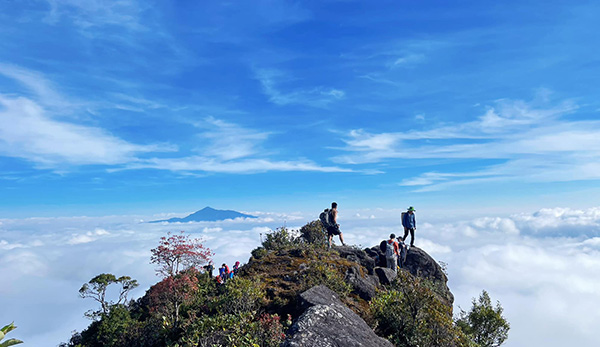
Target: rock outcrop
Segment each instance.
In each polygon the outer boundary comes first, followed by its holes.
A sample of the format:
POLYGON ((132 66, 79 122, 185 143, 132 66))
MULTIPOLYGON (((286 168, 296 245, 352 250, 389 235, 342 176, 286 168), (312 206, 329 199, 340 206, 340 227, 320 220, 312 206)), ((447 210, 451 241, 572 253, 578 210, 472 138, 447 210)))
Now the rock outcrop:
MULTIPOLYGON (((420 248, 413 246, 408 251, 404 265, 404 269, 409 271, 413 275, 433 282, 435 292, 446 305, 453 306, 454 297, 447 286, 448 279, 441 267, 432 257, 420 248)), ((388 276, 382 277, 382 273, 378 267, 386 268, 386 262, 385 256, 381 251, 378 246, 365 249, 365 253, 374 258, 377 266, 375 269, 380 279, 382 284, 386 284, 388 276)))
POLYGON ((305 310, 290 329, 288 338, 282 346, 287 347, 305 347, 309 346, 330 347, 393 347, 392 343, 376 335, 368 325, 356 314, 341 302, 335 293, 321 284, 306 291, 300 295, 299 304, 305 310))

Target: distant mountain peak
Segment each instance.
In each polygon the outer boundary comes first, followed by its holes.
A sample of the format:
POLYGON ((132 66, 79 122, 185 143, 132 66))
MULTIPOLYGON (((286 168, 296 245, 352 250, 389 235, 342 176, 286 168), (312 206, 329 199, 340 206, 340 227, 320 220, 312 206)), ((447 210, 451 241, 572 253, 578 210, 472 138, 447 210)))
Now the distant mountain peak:
POLYGON ((218 221, 230 219, 243 218, 258 218, 252 215, 246 214, 231 210, 221 210, 215 209, 207 205, 206 207, 187 216, 183 218, 171 218, 166 220, 162 220, 152 221, 149 223, 156 223, 163 222, 174 223, 178 222, 183 223, 189 222, 212 221, 218 221))

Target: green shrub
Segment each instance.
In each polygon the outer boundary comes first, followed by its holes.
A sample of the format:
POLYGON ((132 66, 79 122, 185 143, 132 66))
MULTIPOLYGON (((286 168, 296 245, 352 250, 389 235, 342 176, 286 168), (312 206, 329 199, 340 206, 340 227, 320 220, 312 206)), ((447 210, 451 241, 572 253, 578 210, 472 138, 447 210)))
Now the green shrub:
POLYGON ((439 301, 431 290, 418 281, 420 280, 402 270, 398 275, 399 280, 392 284, 388 290, 380 292, 370 303, 371 314, 376 323, 376 330, 380 336, 384 336, 397 346, 406 346, 433 347, 438 346, 459 347, 467 347, 467 339, 458 328, 453 325, 451 314, 451 307, 445 305, 439 301))
POLYGON ((333 291, 341 295, 342 297, 347 295, 351 292, 352 288, 344 279, 344 275, 334 266, 320 261, 316 261, 309 264, 302 277, 304 284, 305 290, 318 285, 324 285, 333 291))
POLYGON ((268 253, 268 252, 265 248, 261 247, 258 247, 251 252, 252 256, 256 259, 260 259, 267 255, 268 253))
POLYGON ((262 242, 262 246, 267 250, 278 250, 290 247, 297 244, 296 240, 291 231, 285 227, 281 227, 272 232, 267 234, 265 240, 262 242))
POLYGON ((264 314, 256 316, 249 312, 235 314, 221 314, 210 316, 204 316, 198 319, 189 327, 181 341, 183 346, 215 346, 232 347, 236 346, 269 347, 277 347, 282 343, 285 338, 285 328, 277 315, 264 314))
POLYGON ((473 306, 469 312, 461 311, 456 321, 457 326, 478 346, 485 347, 496 347, 502 345, 507 338, 510 325, 506 319, 502 315, 503 309, 498 301, 494 309, 488 293, 484 290, 477 301, 473 298, 472 302, 473 306))
POLYGON ((252 313, 256 313, 261 304, 264 299, 265 295, 264 285, 258 281, 239 277, 234 277, 234 278, 226 282, 224 291, 218 298, 218 312, 226 314, 234 314, 246 312, 252 313))
POLYGON ((317 220, 310 222, 305 225, 299 230, 302 238, 304 242, 325 247, 327 243, 327 235, 323 230, 323 226, 320 220, 317 220))

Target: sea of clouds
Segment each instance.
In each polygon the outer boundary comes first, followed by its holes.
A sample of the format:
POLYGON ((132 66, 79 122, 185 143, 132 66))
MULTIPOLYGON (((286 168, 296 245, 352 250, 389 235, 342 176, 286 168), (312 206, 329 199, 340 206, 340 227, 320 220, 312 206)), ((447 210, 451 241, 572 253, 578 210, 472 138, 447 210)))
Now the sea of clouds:
MULTIPOLYGON (((600 319, 600 258, 600 207, 581 210, 562 208, 549 208, 530 213, 523 213, 504 216, 479 216, 457 220, 439 213, 417 212, 418 226, 415 243, 439 261, 446 263, 449 276, 449 286, 455 297, 455 310, 470 308, 472 297, 477 297, 485 288, 494 300, 499 300, 511 325, 507 346, 596 346, 595 329, 600 319)), ((78 292, 81 285, 100 273, 112 273, 118 276, 128 275, 138 280, 140 286, 131 293, 134 298, 141 297, 148 288, 159 280, 150 262, 150 249, 156 247, 161 236, 182 230, 204 240, 204 244, 215 252, 214 264, 227 263, 231 266, 236 261, 247 262, 251 250, 258 246, 266 233, 280 226, 298 228, 317 217, 302 213, 277 213, 246 211, 259 217, 255 219, 241 219, 216 222, 176 223, 147 223, 147 221, 167 218, 175 215, 0 219, 0 260, 2 284, 0 288, 0 325, 14 321, 19 328, 10 334, 25 341, 24 346, 53 346, 68 340, 73 330, 81 331, 90 323, 82 314, 97 305, 92 299, 79 299, 78 292)), ((376 245, 391 233, 401 234, 399 223, 400 210, 371 209, 356 211, 341 211, 339 219, 346 242, 366 247, 376 245)))

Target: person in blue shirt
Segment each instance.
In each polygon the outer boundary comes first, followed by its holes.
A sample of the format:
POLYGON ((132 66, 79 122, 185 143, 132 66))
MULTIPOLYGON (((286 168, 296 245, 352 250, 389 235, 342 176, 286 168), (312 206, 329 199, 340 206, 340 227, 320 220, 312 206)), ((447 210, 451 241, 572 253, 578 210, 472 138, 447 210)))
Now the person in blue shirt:
POLYGON ((411 235, 411 239, 410 246, 413 247, 414 245, 414 240, 415 236, 414 235, 416 228, 416 220, 414 212, 416 211, 413 206, 411 206, 407 209, 407 212, 403 214, 402 220, 402 224, 404 228, 404 234, 403 241, 406 241, 409 231, 411 235))

